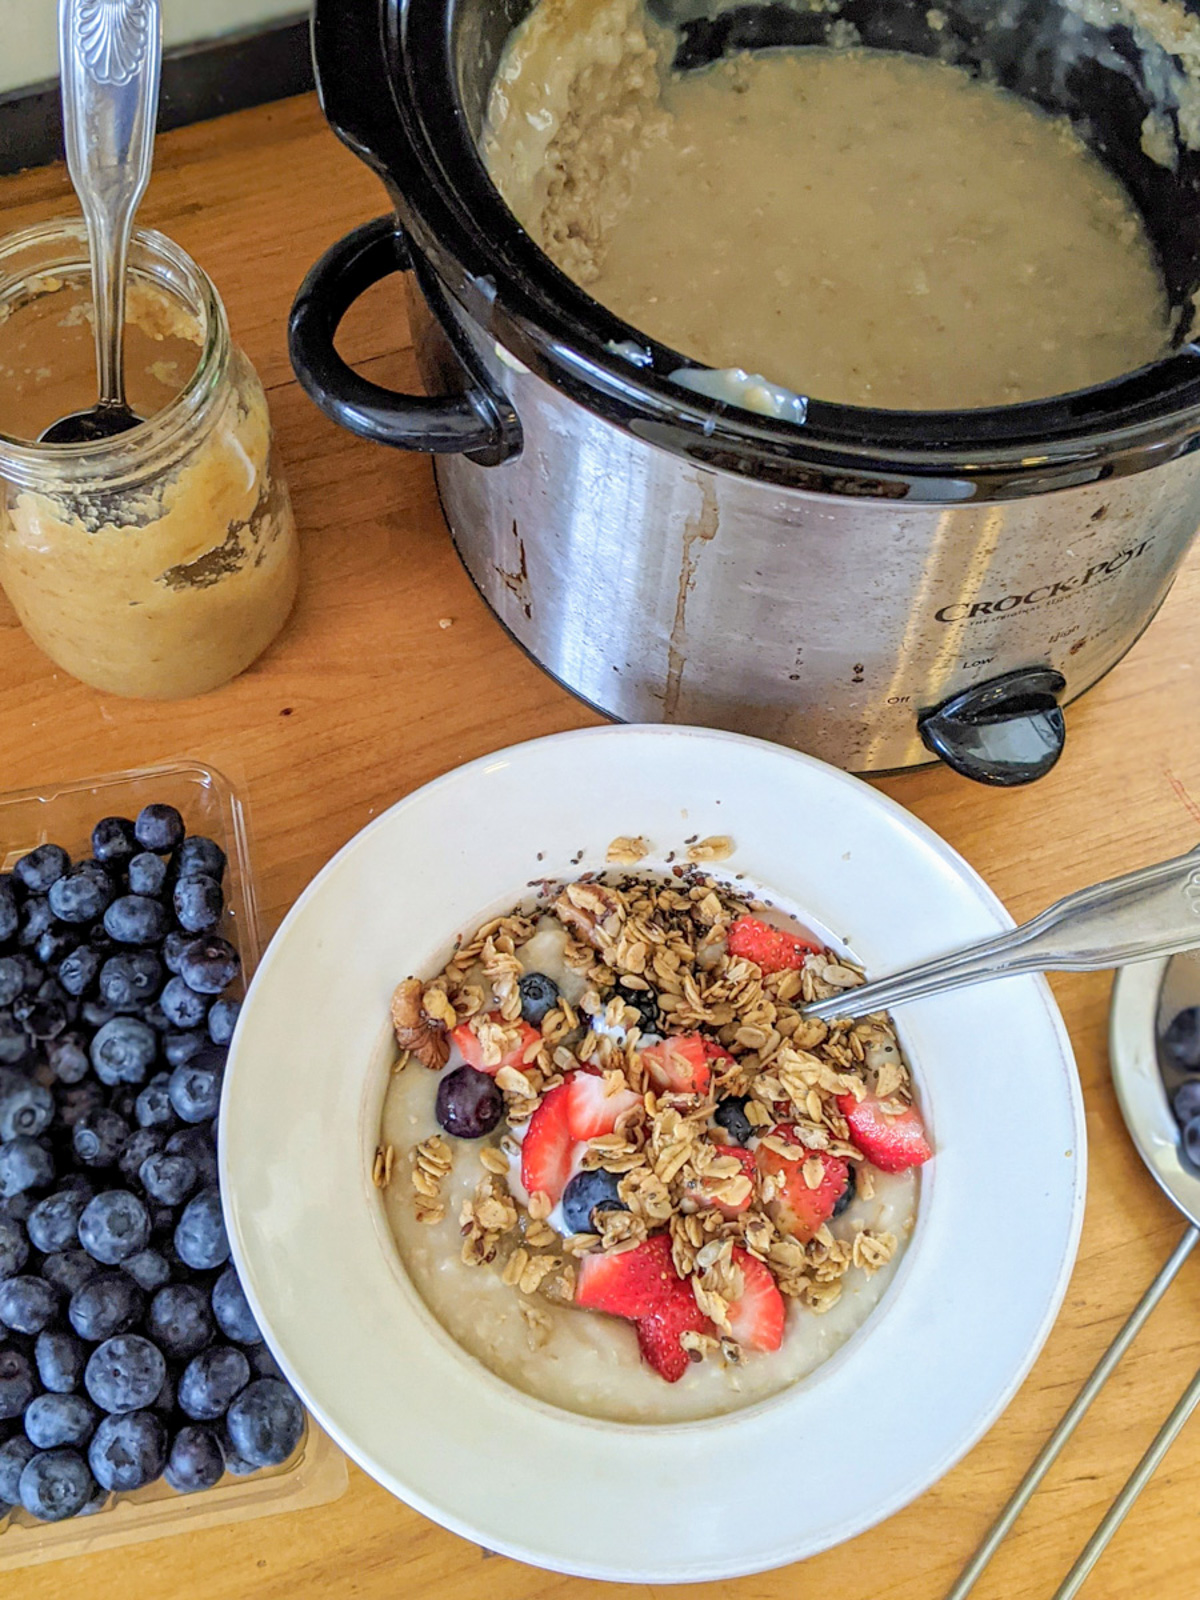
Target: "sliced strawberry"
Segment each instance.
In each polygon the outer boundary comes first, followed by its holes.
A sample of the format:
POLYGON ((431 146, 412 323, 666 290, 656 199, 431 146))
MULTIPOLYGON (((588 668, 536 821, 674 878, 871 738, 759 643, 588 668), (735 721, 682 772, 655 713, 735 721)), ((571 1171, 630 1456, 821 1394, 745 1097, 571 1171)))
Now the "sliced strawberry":
POLYGON ((723 1046, 716 1041, 707 1038, 703 1040, 704 1053, 707 1060, 716 1062, 720 1064, 717 1070, 723 1070, 726 1065, 736 1064, 734 1056, 723 1046))
POLYGON ((612 1132, 619 1117, 640 1104, 642 1097, 628 1088, 609 1093, 604 1077, 598 1072, 580 1070, 569 1073, 566 1079, 568 1090, 568 1118, 571 1137, 578 1142, 612 1132))
POLYGON ((812 938, 782 930, 750 915, 742 915, 731 925, 727 938, 727 948, 730 955, 744 958, 758 965, 764 974, 802 968, 806 955, 821 952, 822 946, 812 938))
POLYGON ((838 1107, 849 1123, 852 1141, 868 1159, 883 1171, 893 1173, 925 1163, 933 1154, 919 1112, 911 1106, 897 1116, 888 1115, 878 1097, 868 1094, 861 1102, 849 1094, 838 1097, 838 1107))
MULTIPOLYGON (((527 1023, 519 1022, 516 1026, 519 1031, 519 1042, 494 1064, 485 1065, 483 1059, 483 1044, 469 1022, 460 1024, 452 1030, 451 1036, 467 1065, 494 1077, 502 1067, 509 1066, 519 1069, 528 1064, 524 1053, 536 1042, 540 1043, 542 1034, 527 1023)), ((499 1011, 488 1014, 488 1021, 510 1028, 499 1011)))
MULTIPOLYGON (((838 1201, 845 1191, 849 1174, 846 1160, 825 1153, 805 1150, 798 1160, 790 1160, 761 1143, 757 1149, 757 1163, 763 1174, 774 1177, 775 1195, 768 1208, 776 1226, 802 1242, 810 1241, 820 1228, 833 1214, 838 1201), (814 1188, 809 1187, 803 1169, 810 1160, 819 1160, 824 1170, 820 1183, 814 1188)), ((772 1130, 773 1135, 798 1145, 793 1126, 781 1124, 772 1130)))
POLYGON ((713 1189, 721 1186, 711 1183, 706 1187, 703 1180, 693 1197, 702 1207, 719 1209, 727 1218, 732 1218, 748 1210, 754 1196, 753 1183, 758 1171, 755 1153, 734 1144, 720 1146, 720 1155, 734 1158, 741 1164, 744 1174, 752 1184, 741 1203, 732 1204, 713 1193, 713 1189))
POLYGON ((564 1082, 550 1091, 541 1102, 529 1122, 521 1147, 521 1183, 530 1196, 539 1191, 547 1194, 552 1205, 557 1204, 570 1176, 573 1142, 569 1125, 569 1090, 564 1082))
POLYGON ((706 1049, 706 1042, 698 1032, 665 1038, 659 1043, 641 1052, 652 1080, 659 1088, 673 1092, 702 1094, 707 1090, 711 1075, 706 1049))
POLYGON ((711 1335, 714 1331, 711 1322, 700 1312, 689 1284, 681 1280, 656 1309, 636 1322, 640 1352, 647 1363, 668 1382, 678 1381, 685 1373, 690 1363, 690 1356, 681 1343, 681 1334, 689 1331, 711 1335))
POLYGON ((775 1351, 781 1346, 785 1321, 785 1305, 769 1269, 740 1246, 734 1246, 733 1261, 742 1270, 744 1285, 742 1297, 729 1306, 729 1320, 733 1337, 745 1349, 759 1351, 775 1351))
POLYGON ((575 1304, 636 1320, 651 1313, 681 1281, 672 1263, 670 1234, 659 1232, 634 1249, 614 1254, 587 1254, 579 1260, 575 1304))

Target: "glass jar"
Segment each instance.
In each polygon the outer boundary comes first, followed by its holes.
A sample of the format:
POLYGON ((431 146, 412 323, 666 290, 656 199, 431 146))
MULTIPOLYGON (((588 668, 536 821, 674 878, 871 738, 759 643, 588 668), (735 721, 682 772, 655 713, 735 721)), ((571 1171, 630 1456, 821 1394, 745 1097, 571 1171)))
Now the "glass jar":
POLYGON ((131 406, 146 421, 123 435, 97 443, 51 447, 36 442, 41 431, 57 418, 96 403, 91 291, 86 235, 82 222, 68 219, 29 229, 0 242, 0 581, 29 635, 62 669, 99 690, 136 698, 180 699, 216 688, 246 668, 279 633, 292 607, 298 583, 298 546, 289 495, 276 458, 266 397, 252 366, 231 340, 223 306, 209 278, 180 248, 159 233, 138 230, 131 250, 126 333, 127 390, 131 406))

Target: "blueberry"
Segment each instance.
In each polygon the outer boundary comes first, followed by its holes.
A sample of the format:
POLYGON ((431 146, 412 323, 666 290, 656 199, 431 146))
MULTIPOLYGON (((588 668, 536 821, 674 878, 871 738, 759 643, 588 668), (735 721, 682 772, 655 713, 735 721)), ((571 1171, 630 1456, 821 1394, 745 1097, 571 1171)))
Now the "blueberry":
POLYGON ((226 1470, 231 1474, 240 1477, 249 1475, 259 1470, 257 1466, 238 1454, 234 1449, 225 1429, 222 1435, 222 1447, 225 1457, 226 1470))
POLYGON ((224 1415, 235 1397, 250 1381, 250 1366, 243 1352, 228 1345, 210 1346, 190 1361, 180 1377, 177 1392, 178 1408, 195 1421, 213 1421, 224 1415))
POLYGON ((205 1021, 209 1006, 209 1000, 189 988, 181 976, 176 975, 170 978, 162 991, 160 1002, 164 1013, 173 1026, 181 1030, 197 1029, 205 1021))
POLYGON ((30 1053, 30 1042, 23 1027, 10 1010, 0 1010, 0 1066, 17 1066, 26 1060, 30 1053))
POLYGON ((157 1035, 146 1023, 133 1016, 117 1016, 100 1028, 93 1039, 91 1047, 91 1061, 97 1076, 102 1082, 111 1086, 119 1083, 140 1084, 144 1082, 158 1051, 157 1035))
POLYGON ((168 1283, 171 1275, 170 1265, 164 1256, 154 1249, 146 1249, 131 1257, 123 1263, 123 1270, 130 1275, 138 1286, 147 1292, 152 1293, 168 1283))
POLYGON ((256 1376, 276 1378, 284 1382, 284 1374, 265 1341, 248 1349, 247 1353, 256 1376))
POLYGON ((5 1198, 0 1198, 0 1216, 17 1224, 24 1224, 36 1203, 37 1196, 31 1192, 24 1191, 5 1198))
POLYGON ((136 1334, 122 1334, 106 1340, 91 1353, 85 1372, 85 1383, 88 1393, 98 1406, 109 1413, 139 1410, 152 1406, 161 1391, 166 1375, 166 1364, 162 1352, 148 1339, 136 1334))
MULTIPOLYGON (((19 1479, 24 1467, 37 1452, 24 1433, 19 1433, 0 1445, 0 1500, 10 1504, 20 1503, 19 1479)), ((0 1363, 4 1358, 0 1352, 0 1363)))
POLYGON ((194 1162, 186 1156, 164 1153, 150 1155, 139 1170, 140 1181, 147 1195, 161 1204, 174 1207, 182 1204, 197 1185, 200 1177, 194 1162))
POLYGON ((197 1271, 222 1266, 229 1256, 229 1246, 221 1210, 219 1190, 208 1187, 189 1201, 181 1216, 174 1235, 174 1247, 179 1260, 197 1271))
POLYGON ((21 909, 20 914, 18 941, 21 947, 27 949, 33 948, 54 923, 56 913, 49 898, 45 896, 34 896, 27 900, 21 909))
POLYGON ((442 1076, 438 1086, 435 1110, 438 1123, 447 1132, 460 1138, 475 1139, 490 1133, 500 1121, 504 1107, 503 1096, 492 1077, 466 1065, 442 1076))
POLYGON ((150 1218, 145 1205, 130 1191, 112 1190, 99 1195, 88 1204, 80 1218, 78 1239, 87 1253, 104 1265, 117 1265, 143 1250, 148 1244, 151 1229, 150 1218))
POLYGON ((46 1329, 37 1335, 34 1354, 38 1375, 45 1390, 57 1393, 68 1393, 77 1389, 82 1379, 86 1358, 86 1348, 80 1339, 71 1331, 46 1329))
POLYGON ((139 1128, 130 1137, 122 1148, 116 1167, 129 1186, 140 1183, 140 1172, 144 1163, 162 1150, 167 1138, 163 1129, 139 1128))
POLYGON ((100 969, 98 989, 101 1001, 116 1013, 135 1011, 153 999, 162 985, 163 970, 157 958, 148 950, 123 951, 108 958, 100 969))
MULTIPOLYGON (((208 1045, 209 1041, 204 1032, 198 1029, 168 1033, 163 1041, 163 1055, 168 1064, 173 1067, 177 1067, 195 1059, 208 1045)), ((218 1005, 224 1002, 215 1002, 213 1009, 218 1005)))
POLYGON ((519 981, 518 987, 521 1000, 521 1016, 526 1023, 539 1028, 545 1017, 556 1006, 559 996, 558 986, 547 976, 538 972, 532 972, 524 975, 519 981))
POLYGON ((100 1107, 86 1112, 75 1124, 73 1131, 73 1147, 77 1158, 89 1167, 108 1167, 115 1163, 130 1133, 127 1123, 111 1109, 100 1107))
POLYGON ((618 1193, 620 1176, 600 1168, 589 1171, 581 1171, 568 1183, 562 1197, 563 1218, 569 1231, 573 1233, 599 1232, 593 1220, 593 1213, 596 1208, 628 1210, 628 1206, 620 1200, 618 1193))
POLYGON ((189 1424, 179 1429, 173 1440, 164 1474, 167 1483, 177 1492, 186 1493, 207 1489, 215 1485, 225 1472, 224 1456, 219 1439, 213 1430, 201 1425, 189 1424))
POLYGON ((22 1025, 29 1038, 41 1044, 53 1040, 62 1033, 71 1018, 70 1014, 78 1014, 75 1002, 69 1000, 54 980, 49 979, 35 996, 24 996, 13 1005, 13 1015, 22 1025))
POLYGON ((76 1333, 88 1342, 98 1343, 118 1333, 129 1331, 141 1318, 145 1302, 143 1293, 131 1279, 121 1272, 111 1271, 99 1273, 72 1295, 68 1309, 68 1320, 76 1333))
POLYGON ((1162 1036, 1162 1047, 1169 1060, 1184 1071, 1200 1071, 1200 1006, 1193 1006, 1180 1011, 1171 1021, 1162 1036))
MULTIPOLYGON (((20 1417, 36 1391, 36 1384, 31 1364, 24 1352, 9 1344, 0 1344, 0 1419, 20 1417)), ((3 1495, 7 1499, 15 1498, 3 1495)))
POLYGON ((48 1255, 42 1263, 41 1271, 44 1279, 71 1297, 97 1276, 100 1270, 98 1266, 82 1249, 72 1248, 48 1255))
POLYGON ((224 908, 224 898, 220 884, 214 879, 205 875, 180 877, 174 885, 173 904, 177 921, 184 930, 197 934, 208 932, 219 925, 224 908))
POLYGON ((252 1381, 231 1404, 226 1423, 230 1440, 240 1457, 258 1467, 279 1465, 293 1454, 304 1432, 304 1411, 297 1397, 286 1383, 271 1378, 252 1381))
POLYGON ((133 855, 137 847, 134 825, 128 818, 114 816, 102 818, 92 829, 91 842, 94 857, 99 861, 121 863, 133 855))
POLYGON ((90 1057, 84 1035, 74 1031, 61 1034, 54 1040, 47 1044, 45 1053, 47 1063, 56 1081, 67 1085, 80 1083, 90 1070, 90 1057))
POLYGON ((43 894, 34 894, 21 908, 21 925, 18 932, 18 945, 25 950, 32 950, 39 939, 54 926, 54 910, 49 899, 43 894))
POLYGON ((56 924, 46 930, 38 940, 34 948, 35 957, 46 970, 56 969, 66 957, 70 953, 81 944, 81 935, 62 925, 56 924))
POLYGON ((714 1121, 721 1127, 740 1145, 744 1146, 754 1134, 754 1128, 747 1117, 745 1109, 749 1097, 730 1097, 723 1100, 718 1104, 714 1113, 714 1121))
POLYGON ((262 1335, 250 1307, 235 1269, 229 1265, 218 1277, 212 1287, 211 1302, 216 1323, 225 1337, 238 1344, 256 1344, 261 1341, 262 1335))
POLYGON ((1182 1142, 1186 1154, 1193 1165, 1200 1167, 1200 1116, 1194 1116, 1184 1126, 1182 1132, 1182 1142))
POLYGON ((24 1231, 17 1222, 3 1216, 0 1220, 0 1280, 12 1277, 20 1273, 28 1260, 29 1252, 29 1245, 24 1231))
POLYGON ((234 980, 240 968, 240 959, 235 949, 225 940, 211 935, 193 940, 182 951, 179 958, 179 974, 191 989, 203 995, 218 995, 234 980))
POLYGON ((103 1418, 93 1437, 87 1455, 94 1477, 105 1489, 123 1491, 134 1490, 152 1482, 161 1475, 167 1456, 167 1434, 162 1420, 151 1411, 141 1410, 103 1418))
POLYGON ((78 925, 94 922, 103 915, 113 898, 113 885, 106 875, 77 867, 74 871, 57 881, 50 890, 48 904, 53 916, 66 923, 78 925))
POLYGON ((165 1034, 171 1031, 173 1026, 163 1010, 158 998, 142 1006, 139 1015, 157 1034, 165 1034))
POLYGON ((48 1150, 35 1140, 26 1136, 20 1136, 0 1146, 0 1196, 7 1197, 32 1189, 48 1187, 54 1180, 54 1162, 48 1150))
POLYGON ((14 1332, 30 1335, 39 1333, 57 1317, 60 1303, 59 1292, 41 1277, 27 1276, 14 1276, 0 1282, 0 1323, 14 1332))
POLYGON ((193 937, 179 930, 171 930, 163 942, 161 952, 164 966, 173 974, 178 974, 182 953, 192 941, 193 937))
POLYGON ((218 1174, 215 1142, 210 1132, 198 1125, 177 1130, 169 1136, 166 1147, 167 1153, 187 1155, 196 1165, 202 1182, 206 1187, 215 1186, 218 1181, 218 1174))
POLYGON ((89 1075, 85 1080, 76 1084, 56 1085, 56 1098, 58 1106, 58 1122, 62 1128, 70 1131, 89 1114, 104 1109, 105 1094, 103 1088, 95 1078, 89 1075))
POLYGON ((211 839, 200 835, 190 835, 184 839, 176 851, 173 862, 177 876, 207 875, 220 883, 226 867, 226 856, 222 848, 211 839))
POLYGON ((220 1102, 222 1075, 218 1067, 197 1060, 173 1069, 168 1089, 172 1106, 182 1121, 192 1124, 210 1121, 217 1114, 220 1102))
POLYGON ((16 895, 7 881, 0 884, 0 943, 10 939, 19 927, 20 915, 16 895))
POLYGON ((1200 1113, 1200 1080, 1191 1080, 1186 1082, 1177 1090, 1172 1098, 1172 1105, 1176 1119, 1181 1126, 1200 1113))
POLYGON ((86 1444, 97 1424, 98 1416, 94 1407, 84 1396, 73 1393, 47 1393, 34 1398, 25 1412, 24 1425, 28 1439, 41 1451, 63 1446, 80 1446, 86 1444))
POLYGON ((144 850, 166 853, 175 849, 184 838, 184 827, 182 818, 178 810, 168 804, 156 803, 145 806, 140 812, 134 824, 135 837, 144 850))
POLYGON ((857 1175, 855 1166, 852 1162, 848 1164, 846 1185, 835 1203, 831 1214, 833 1218, 840 1216, 849 1206, 855 1197, 857 1190, 857 1175))
POLYGON ((31 1213, 26 1225, 30 1240, 39 1251, 48 1254, 68 1248, 76 1244, 79 1219, 92 1196, 86 1189, 61 1189, 39 1201, 31 1213))
POLYGON ((96 980, 102 964, 102 954, 89 944, 75 946, 63 959, 58 967, 58 980, 67 993, 76 997, 82 996, 96 980))
POLYGON ((25 1510, 41 1521, 56 1522, 77 1515, 94 1495, 95 1485, 91 1472, 80 1454, 74 1449, 63 1448, 42 1451, 33 1456, 23 1469, 20 1480, 20 1502, 25 1510))
POLYGON ((104 926, 107 933, 120 944, 145 946, 160 942, 168 930, 167 912, 159 901, 145 896, 130 894, 114 900, 104 914, 104 926))
POLYGON ((21 955, 9 955, 0 958, 0 1007, 9 1007, 12 1003, 23 991, 26 985, 26 971, 25 964, 28 958, 21 955))
POLYGON ((55 1105, 54 1098, 49 1089, 40 1084, 26 1080, 0 1094, 0 1141, 9 1141, 21 1134, 36 1137, 48 1129, 54 1116, 55 1105))
POLYGON ((141 852, 130 859, 128 866, 128 887, 132 894, 154 898, 160 895, 167 878, 167 863, 159 856, 150 852, 141 852))
POLYGON ((112 1010, 97 999, 89 999, 84 1001, 81 1007, 81 1016, 84 1022, 94 1029, 98 1029, 114 1018, 115 1014, 112 1010))
POLYGON ((146 1321, 146 1333, 170 1358, 187 1360, 195 1356, 211 1342, 215 1331, 214 1324, 205 1292, 198 1284, 169 1284, 156 1292, 151 1299, 146 1321))
POLYGON ((167 1130, 175 1126, 177 1119, 170 1100, 167 1075, 159 1075, 137 1095, 135 1115, 141 1128, 167 1130))
POLYGON ((241 1001, 234 999, 219 999, 213 1002, 208 1014, 207 1025, 209 1037, 216 1046, 227 1046, 231 1042, 241 1008, 241 1001))
POLYGON ((53 843, 45 843, 19 859, 13 866, 13 874, 32 894, 42 895, 70 869, 70 859, 65 850, 53 843))

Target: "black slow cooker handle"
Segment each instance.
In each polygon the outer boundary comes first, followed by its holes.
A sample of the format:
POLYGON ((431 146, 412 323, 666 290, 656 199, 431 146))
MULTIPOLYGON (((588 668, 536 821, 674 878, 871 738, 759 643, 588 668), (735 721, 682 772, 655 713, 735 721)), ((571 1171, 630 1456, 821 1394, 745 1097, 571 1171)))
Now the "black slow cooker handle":
POLYGON ((1061 755, 1065 739, 1065 724, 1058 698, 1067 686, 1062 674, 1044 665, 1015 670, 962 691, 920 717, 918 727, 924 744, 959 774, 988 785, 1012 787, 1032 782, 1049 771, 1061 755))
POLYGON ((482 465, 498 465, 521 451, 521 426, 507 398, 496 388, 462 335, 439 289, 423 274, 421 287, 463 370, 465 386, 463 393, 434 397, 396 393, 359 376, 339 355, 334 345, 339 325, 355 301, 373 285, 392 274, 414 270, 413 256, 406 234, 393 215, 364 224, 331 248, 309 272, 294 302, 288 327, 291 362, 303 387, 323 412, 342 427, 368 440, 401 449, 441 453, 462 453, 482 465))

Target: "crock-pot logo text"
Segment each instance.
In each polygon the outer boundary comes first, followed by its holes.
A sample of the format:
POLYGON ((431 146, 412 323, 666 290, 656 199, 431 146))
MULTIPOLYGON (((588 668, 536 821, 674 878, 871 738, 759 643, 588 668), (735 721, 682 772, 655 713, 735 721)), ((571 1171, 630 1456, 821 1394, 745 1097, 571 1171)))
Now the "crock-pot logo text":
POLYGON ((1138 544, 1120 551, 1106 560, 1092 564, 1084 571, 1065 579, 1039 585, 1024 593, 1007 594, 997 599, 959 602, 944 606, 935 613, 936 620, 949 624, 967 621, 982 617, 998 616, 1057 600, 1114 575, 1127 565, 1139 558, 1154 543, 1151 537, 1138 544))

